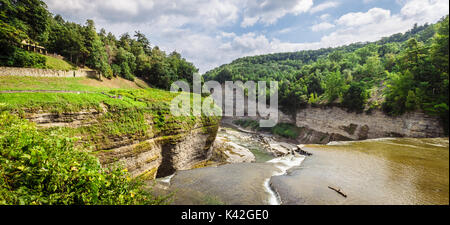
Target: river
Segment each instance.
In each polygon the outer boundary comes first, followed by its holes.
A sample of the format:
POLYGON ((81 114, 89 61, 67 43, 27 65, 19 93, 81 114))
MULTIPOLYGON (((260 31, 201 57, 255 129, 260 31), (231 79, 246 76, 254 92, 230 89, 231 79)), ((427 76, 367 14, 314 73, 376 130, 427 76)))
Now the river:
POLYGON ((158 185, 154 187, 157 193, 163 193, 174 192, 173 204, 304 204, 312 205, 350 204, 449 204, 449 138, 422 139, 408 138, 391 138, 349 142, 334 142, 327 145, 307 145, 302 149, 313 154, 310 156, 291 155, 278 158, 268 157, 258 145, 230 138, 233 142, 252 150, 258 160, 254 163, 239 163, 181 171, 168 178, 158 180, 158 185))

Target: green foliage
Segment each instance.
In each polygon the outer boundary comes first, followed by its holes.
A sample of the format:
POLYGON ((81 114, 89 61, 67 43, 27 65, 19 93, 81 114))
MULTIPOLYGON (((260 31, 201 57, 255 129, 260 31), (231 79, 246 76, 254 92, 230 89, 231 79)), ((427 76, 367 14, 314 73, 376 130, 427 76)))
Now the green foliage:
MULTIPOLYGON (((7 0, 0 0, 0 20, 4 23, 10 28, 4 30, 14 31, 16 29, 18 30, 27 36, 22 36, 22 38, 29 38, 33 40, 40 41, 45 38, 45 33, 48 28, 48 21, 50 13, 48 12, 46 4, 40 0, 23 0, 19 1, 7 0), (12 30, 10 26, 14 27, 12 30)), ((12 39, 16 38, 10 36, 12 39)), ((20 39, 16 41, 20 41, 20 39)), ((2 31, 3 34, 3 28, 2 31)))
POLYGON ((251 119, 237 119, 239 120, 234 120, 233 123, 242 127, 245 128, 258 131, 263 131, 267 132, 287 138, 294 139, 298 137, 300 133, 301 128, 299 128, 292 124, 284 123, 280 123, 271 128, 264 128, 260 127, 259 121, 258 121, 251 119))
POLYGON ((421 109, 430 114, 440 116, 444 124, 445 130, 448 134, 448 93, 448 82, 449 84, 448 69, 449 52, 448 43, 449 39, 448 16, 436 25, 438 31, 430 40, 425 43, 421 42, 414 38, 408 40, 405 44, 405 49, 399 53, 395 73, 389 76, 388 87, 386 90, 386 99, 383 105, 383 109, 388 113, 394 115, 398 115, 411 110, 421 109))
POLYGON ((46 68, 46 57, 43 56, 39 54, 31 52, 28 52, 24 50, 16 48, 13 48, 12 54, 11 56, 6 58, 6 61, 1 61, 0 59, 0 65, 4 66, 23 67, 45 68, 46 68))
POLYGON ((370 103, 369 110, 381 105, 385 112, 391 115, 399 115, 410 110, 422 110, 431 115, 440 115, 445 125, 445 129, 448 130, 448 84, 449 20, 447 16, 437 23, 432 25, 415 26, 403 34, 396 34, 371 43, 358 43, 340 47, 315 50, 272 54, 241 58, 207 72, 204 76, 205 80, 215 80, 222 81, 231 77, 233 81, 239 80, 269 81, 274 80, 279 81, 279 102, 283 111, 294 113, 299 108, 303 107, 307 104, 324 104, 323 100, 340 104, 350 110, 360 112, 366 107, 368 95, 366 90, 374 90, 382 99, 370 103))
POLYGON ((48 69, 63 70, 67 71, 70 70, 75 69, 75 66, 61 59, 45 55, 44 57, 46 58, 45 67, 48 69))
POLYGON ((405 73, 397 72, 399 73, 391 73, 387 75, 389 79, 387 85, 385 102, 383 104, 383 110, 393 115, 398 115, 402 114, 406 111, 405 107, 406 99, 409 91, 414 89, 414 83, 413 74, 407 70, 405 73))
POLYGON ((286 138, 294 139, 298 137, 299 135, 299 128, 294 125, 285 123, 281 123, 279 124, 278 124, 272 128, 272 133, 286 138))
POLYGON ((368 96, 367 92, 362 84, 357 82, 352 82, 349 87, 348 90, 344 92, 343 97, 342 105, 347 108, 351 111, 362 112, 364 109, 368 96))
POLYGON ((233 123, 242 127, 251 129, 252 130, 258 130, 260 127, 260 125, 258 121, 250 119, 240 119, 238 120, 234 120, 233 123))
POLYGON ((74 65, 82 67, 86 66, 99 71, 108 79, 118 75, 133 82, 136 76, 143 78, 149 83, 158 88, 169 89, 172 82, 182 79, 192 84, 192 75, 199 71, 193 64, 185 60, 179 53, 175 52, 168 55, 157 47, 152 48, 148 39, 140 32, 136 32, 133 38, 127 32, 118 39, 111 33, 106 34, 104 28, 97 34, 94 20, 87 20, 84 26, 76 23, 66 21, 59 15, 51 17, 44 2, 37 0, 14 1, 10 0, 0 0, 0 65, 11 66, 45 68, 45 64, 16 49, 22 40, 26 40, 32 43, 39 41, 42 46, 46 47, 49 52, 56 53, 63 56, 74 65))
POLYGON ((227 81, 232 81, 233 77, 233 76, 229 69, 225 68, 226 69, 221 70, 218 74, 216 78, 216 79, 218 82, 223 84, 224 83, 227 81))
POLYGON ((325 78, 324 84, 325 92, 324 94, 326 98, 330 103, 341 97, 346 87, 345 81, 340 72, 336 71, 337 72, 332 72, 327 76, 325 78))
MULTIPOLYGON (((10 76, 0 76, 0 91, 9 90, 31 90, 49 90, 62 91, 99 92, 103 91, 107 92, 113 89, 134 89, 141 84, 129 82, 124 82, 120 79, 110 80, 106 80, 100 81, 95 79, 84 77, 50 77, 10 76)), ((148 88, 144 83, 141 88, 148 88)), ((137 81, 140 83, 143 81, 137 81)))
POLYGON ((312 93, 311 92, 310 97, 308 101, 308 104, 314 104, 318 103, 319 99, 316 93, 312 93))
POLYGON ((42 133, 32 124, 25 120, 20 119, 7 113, 1 113, 0 118, 0 165, 0 204, 41 205, 78 205, 105 204, 109 205, 122 204, 160 204, 165 203, 165 198, 154 198, 149 192, 144 190, 141 182, 130 179, 127 173, 119 167, 108 169, 102 168, 97 159, 82 150, 74 148, 72 139, 54 134, 47 135, 42 133))

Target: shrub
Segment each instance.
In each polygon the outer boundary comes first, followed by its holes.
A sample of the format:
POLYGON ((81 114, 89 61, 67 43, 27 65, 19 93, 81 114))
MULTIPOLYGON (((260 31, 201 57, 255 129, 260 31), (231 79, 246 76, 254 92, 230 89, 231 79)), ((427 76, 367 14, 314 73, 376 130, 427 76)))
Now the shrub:
POLYGON ((8 66, 20 67, 39 68, 45 68, 46 66, 46 58, 42 55, 36 53, 28 52, 24 50, 20 49, 16 49, 11 57, 8 62, 8 66))
POLYGON ((253 130, 260 131, 269 132, 273 134, 281 136, 287 138, 294 139, 298 137, 299 135, 299 128, 292 124, 284 123, 280 123, 271 128, 260 127, 259 121, 250 119, 240 119, 238 120, 234 120, 233 123, 240 126, 244 128, 248 128, 253 130))
POLYGON ((272 128, 272 133, 286 138, 294 139, 298 137, 299 135, 298 127, 292 124, 283 123, 279 123, 281 124, 278 124, 272 128))
POLYGON ((0 115, 0 204, 43 205, 63 204, 67 205, 102 204, 112 205, 117 204, 165 204, 166 198, 161 197, 155 198, 148 192, 143 190, 143 183, 129 178, 127 172, 119 167, 108 169, 102 168, 97 159, 84 151, 74 148, 72 139, 52 134, 45 134, 37 129, 34 124, 5 112, 0 115))
POLYGON ((258 130, 260 129, 259 122, 255 120, 249 119, 240 119, 233 121, 233 123, 240 126, 244 128, 248 128, 254 130, 258 130))

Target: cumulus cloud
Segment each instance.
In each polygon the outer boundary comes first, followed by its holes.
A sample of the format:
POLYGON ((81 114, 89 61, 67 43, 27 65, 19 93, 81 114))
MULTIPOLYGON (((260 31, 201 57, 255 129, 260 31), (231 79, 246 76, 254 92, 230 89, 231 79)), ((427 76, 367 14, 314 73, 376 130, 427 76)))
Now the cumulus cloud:
POLYGON ((311 30, 316 32, 319 31, 327 30, 332 28, 336 26, 335 25, 327 22, 321 22, 323 23, 316 24, 311 27, 311 30))
POLYGON ((399 14, 391 14, 390 10, 378 8, 373 8, 365 12, 349 13, 342 16, 335 21, 341 27, 327 36, 322 37, 321 42, 327 46, 335 46, 352 43, 360 41, 374 41, 393 34, 407 31, 415 24, 433 23, 439 20, 443 16, 449 14, 449 3, 445 0, 411 0, 409 1, 405 2, 399 14))
POLYGON ((175 20, 175 23, 180 24, 192 23, 199 24, 203 26, 218 26, 233 22, 238 19, 238 15, 239 9, 235 0, 222 1, 218 0, 181 0, 168 2, 155 0, 111 0, 107 1, 99 0, 70 0, 66 1, 56 0, 45 0, 47 4, 52 11, 62 14, 69 18, 77 20, 91 18, 97 19, 101 21, 111 23, 120 22, 151 23, 157 22, 162 17, 168 17, 175 20))
POLYGON ((321 20, 326 20, 330 18, 332 16, 329 14, 324 14, 319 17, 321 20))
MULTIPOLYGON (((389 9, 375 8, 362 12, 352 12, 337 16, 337 20, 331 21, 331 14, 325 14, 316 18, 321 21, 307 25, 312 31, 324 31, 329 32, 314 42, 298 43, 279 40, 268 33, 252 29, 253 32, 245 32, 246 28, 259 24, 267 26, 275 25, 283 17, 287 15, 299 15, 303 13, 315 13, 339 6, 335 1, 329 1, 314 6, 312 0, 180 0, 167 2, 158 0, 112 0, 108 1, 98 0, 45 0, 51 11, 62 15, 69 20, 83 23, 87 19, 94 19, 99 27, 103 27, 116 34, 138 30, 146 34, 154 44, 169 52, 175 50, 194 63, 203 72, 240 57, 277 52, 284 52, 331 47, 361 41, 373 41, 377 39, 410 29, 414 24, 433 23, 449 12, 449 3, 445 0, 405 0, 401 2, 402 8, 399 13, 392 13, 389 9), (246 27, 239 31, 238 27, 246 27)), ((276 29, 278 34, 292 33, 298 30, 299 25, 295 23, 283 29, 276 29)))
POLYGON ((313 4, 313 0, 285 0, 281 1, 277 0, 266 0, 264 1, 245 1, 243 13, 243 20, 241 24, 242 27, 247 27, 252 26, 258 22, 267 25, 273 24, 279 19, 283 17, 288 14, 298 15, 298 14, 306 12, 311 8, 313 4))
POLYGON ((376 23, 379 23, 386 20, 390 18, 391 16, 390 10, 387 10, 379 8, 373 8, 368 11, 369 12, 362 13, 364 12, 350 13, 346 14, 340 17, 337 21, 338 24, 348 26, 357 26, 376 23))
POLYGON ((311 8, 310 12, 313 13, 319 12, 330 8, 334 8, 340 5, 340 3, 338 2, 325 2, 323 3, 318 5, 313 7, 314 8, 311 8))

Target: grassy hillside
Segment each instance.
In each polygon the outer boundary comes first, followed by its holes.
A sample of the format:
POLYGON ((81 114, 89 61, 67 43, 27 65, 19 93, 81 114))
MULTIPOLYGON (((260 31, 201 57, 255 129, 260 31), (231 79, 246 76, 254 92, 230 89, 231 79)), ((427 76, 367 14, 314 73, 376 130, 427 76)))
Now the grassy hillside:
POLYGON ((164 141, 176 141, 180 132, 188 132, 197 127, 211 133, 219 123, 219 118, 202 116, 189 116, 175 117, 170 114, 170 102, 177 94, 157 89, 150 88, 143 82, 138 80, 134 82, 116 79, 102 81, 86 78, 1 77, 0 78, 0 146, 1 151, 0 158, 0 175, 7 178, 12 182, 4 183, 5 179, 0 179, 0 204, 165 204, 165 199, 155 198, 143 191, 139 181, 142 177, 132 180, 126 170, 115 170, 101 169, 97 159, 91 157, 118 145, 127 145, 157 137, 161 137, 164 141), (37 126, 22 119, 47 113, 59 114, 89 112, 93 118, 88 124, 80 126, 35 127, 37 126), (73 185, 71 190, 64 189, 64 182, 56 182, 65 177, 64 181, 73 185), (40 186, 36 186, 40 178, 54 181, 40 186), (43 166, 42 155, 50 157, 50 161, 43 166), (84 185, 75 185, 79 181, 97 188, 88 188, 84 185), (44 92, 44 90, 61 91, 71 91, 64 93, 44 92), (47 168, 43 172, 38 168, 47 168), (64 161, 59 157, 65 157, 64 161))
POLYGON ((76 66, 75 66, 68 62, 64 60, 50 56, 44 55, 44 56, 46 59, 46 67, 47 69, 64 70, 69 70, 76 69, 76 66))
POLYGON ((151 88, 144 81, 137 79, 134 81, 130 81, 122 78, 108 79, 104 79, 101 81, 95 79, 80 77, 59 78, 57 77, 22 77, 0 76, 0 91, 13 90, 53 90, 76 91, 106 91, 114 89, 140 89, 151 88))

